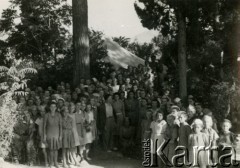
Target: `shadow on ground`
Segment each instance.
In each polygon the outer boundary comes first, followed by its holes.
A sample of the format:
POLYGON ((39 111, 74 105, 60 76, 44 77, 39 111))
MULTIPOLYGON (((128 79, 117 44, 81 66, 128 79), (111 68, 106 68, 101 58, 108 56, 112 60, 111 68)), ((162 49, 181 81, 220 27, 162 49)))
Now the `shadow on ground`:
POLYGON ((89 161, 89 164, 104 168, 138 168, 142 166, 141 164, 141 160, 140 160, 124 157, 121 153, 117 152, 110 152, 97 151, 94 155, 92 161, 89 161))
MULTIPOLYGON (((96 150, 93 156, 91 161, 83 161, 81 164, 80 168, 82 167, 83 168, 138 168, 142 167, 141 162, 141 160, 140 160, 124 157, 121 153, 117 152, 109 152, 109 153, 104 151, 98 150, 97 152, 96 150)), ((17 164, 7 163, 9 162, 4 162, 0 163, 0 168, 30 168, 30 166, 17 164)), ((33 166, 31 167, 38 168, 43 168, 43 166, 33 166)), ((75 166, 71 166, 71 168, 78 168, 75 166)), ((62 166, 60 163, 60 168, 62 168, 62 166)))

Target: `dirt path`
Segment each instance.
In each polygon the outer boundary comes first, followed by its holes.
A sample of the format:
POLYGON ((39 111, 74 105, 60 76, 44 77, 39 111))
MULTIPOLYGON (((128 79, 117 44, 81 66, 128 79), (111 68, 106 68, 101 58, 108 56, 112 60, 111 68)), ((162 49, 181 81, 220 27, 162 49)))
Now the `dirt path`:
MULTIPOLYGON (((86 162, 88 161, 84 161, 82 162, 80 167, 85 168, 138 168, 142 167, 141 164, 141 160, 139 160, 123 157, 120 153, 116 152, 110 152, 110 153, 99 151, 97 152, 96 152, 92 159, 92 161, 86 162)), ((19 165, 13 164, 6 162, 2 163, 0 163, 0 168, 30 168, 29 166, 25 165, 19 165)), ((42 168, 44 167, 38 166, 32 166, 35 168, 42 168)), ((77 168, 78 167, 72 166, 70 167, 75 168, 77 168)), ((62 168, 62 165, 60 165, 60 168, 62 168)))

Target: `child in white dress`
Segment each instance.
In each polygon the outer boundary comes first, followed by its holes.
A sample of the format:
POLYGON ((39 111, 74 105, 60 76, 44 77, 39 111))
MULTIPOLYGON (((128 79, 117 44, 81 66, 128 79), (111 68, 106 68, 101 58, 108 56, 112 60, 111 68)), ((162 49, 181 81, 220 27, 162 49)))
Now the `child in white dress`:
POLYGON ((85 128, 85 141, 86 147, 85 145, 86 153, 86 158, 87 160, 91 160, 91 158, 89 156, 89 152, 91 145, 95 139, 94 132, 95 134, 95 126, 94 128, 95 122, 94 115, 91 104, 87 104, 85 115, 84 130, 85 128))
POLYGON ((163 120, 163 114, 159 112, 155 115, 155 120, 151 122, 150 128, 151 130, 151 140, 152 144, 151 146, 151 150, 153 154, 156 154, 157 149, 159 148, 164 139, 164 135, 166 128, 167 124, 165 120, 163 120))

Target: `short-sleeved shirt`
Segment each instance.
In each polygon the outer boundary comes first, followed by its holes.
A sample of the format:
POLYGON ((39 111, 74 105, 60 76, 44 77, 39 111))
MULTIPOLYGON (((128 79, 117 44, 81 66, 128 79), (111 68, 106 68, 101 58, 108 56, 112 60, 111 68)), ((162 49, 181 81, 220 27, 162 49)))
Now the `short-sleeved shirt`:
POLYGON ((206 128, 202 130, 202 132, 208 135, 209 141, 216 141, 220 138, 219 137, 217 133, 214 129, 211 128, 207 129, 206 128))
POLYGON ((152 134, 155 135, 159 135, 164 133, 166 128, 166 122, 167 121, 163 120, 160 122, 153 121, 150 126, 150 127, 152 130, 152 134))

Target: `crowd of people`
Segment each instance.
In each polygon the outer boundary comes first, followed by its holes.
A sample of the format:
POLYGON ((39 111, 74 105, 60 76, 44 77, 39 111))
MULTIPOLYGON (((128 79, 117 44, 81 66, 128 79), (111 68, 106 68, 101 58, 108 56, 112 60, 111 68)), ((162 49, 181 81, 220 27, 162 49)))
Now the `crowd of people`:
MULTIPOLYGON (((52 166, 59 167, 60 160, 64 167, 69 167, 70 163, 79 166, 82 160, 91 161, 91 153, 99 147, 107 152, 118 151, 127 156, 131 155, 131 152, 137 151, 142 152, 142 141, 146 139, 151 139, 153 143, 153 149, 156 149, 164 139, 171 139, 166 149, 166 155, 169 159, 174 155, 176 146, 181 145, 186 147, 199 146, 215 145, 225 146, 226 144, 231 146, 235 143, 234 134, 230 131, 231 125, 230 120, 224 119, 220 132, 213 113, 208 109, 202 107, 201 103, 197 102, 193 96, 189 95, 187 101, 187 106, 183 105, 182 100, 178 97, 173 97, 170 90, 162 86, 157 88, 153 78, 158 76, 157 64, 152 63, 147 66, 140 65, 136 68, 130 67, 126 69, 111 70, 108 76, 104 76, 100 79, 82 79, 77 87, 74 88, 68 83, 61 82, 58 86, 50 86, 45 89, 39 86, 31 89, 26 88, 27 95, 23 97, 16 97, 19 113, 22 117, 14 128, 14 136, 12 144, 12 158, 14 162, 28 163, 30 165, 43 163, 47 166, 52 166)), ((200 167, 206 167, 206 155, 203 153, 198 156, 200 167)), ((218 154, 213 154, 212 159, 216 159, 218 154)), ((156 150, 151 151, 156 155, 156 150)))

